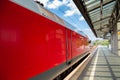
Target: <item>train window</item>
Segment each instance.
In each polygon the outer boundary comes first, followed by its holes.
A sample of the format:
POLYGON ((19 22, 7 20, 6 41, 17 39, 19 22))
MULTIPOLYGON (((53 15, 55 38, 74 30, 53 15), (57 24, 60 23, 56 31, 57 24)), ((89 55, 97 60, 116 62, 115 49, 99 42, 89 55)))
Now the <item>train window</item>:
POLYGON ((30 1, 26 0, 10 0, 15 3, 28 9, 36 13, 40 14, 40 11, 38 7, 33 0, 28 0, 30 1))

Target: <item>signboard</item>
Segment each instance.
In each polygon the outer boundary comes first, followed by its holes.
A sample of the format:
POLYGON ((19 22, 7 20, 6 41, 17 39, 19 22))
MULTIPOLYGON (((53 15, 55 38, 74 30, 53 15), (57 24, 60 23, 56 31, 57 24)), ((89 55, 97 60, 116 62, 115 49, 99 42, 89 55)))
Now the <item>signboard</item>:
POLYGON ((118 31, 118 35, 120 35, 120 31, 118 31))

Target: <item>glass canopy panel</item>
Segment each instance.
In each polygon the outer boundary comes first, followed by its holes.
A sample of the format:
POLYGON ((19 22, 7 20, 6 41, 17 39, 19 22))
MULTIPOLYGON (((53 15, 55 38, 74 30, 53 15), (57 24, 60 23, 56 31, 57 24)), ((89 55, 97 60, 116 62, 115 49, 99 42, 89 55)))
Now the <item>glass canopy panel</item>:
POLYGON ((107 18, 101 21, 97 21, 92 24, 94 25, 104 24, 102 23, 106 24, 105 23, 108 24, 110 18, 107 18))
POLYGON ((87 0, 89 1, 84 0, 86 5, 89 5, 95 2, 97 0, 87 0))
POLYGON ((107 26, 109 24, 109 21, 104 21, 103 23, 102 22, 98 22, 93 24, 95 28, 95 26, 99 26, 100 25, 101 27, 107 26), (102 23, 102 24, 101 23, 102 23))
MULTIPOLYGON (((100 8, 96 9, 88 13, 90 18, 91 18, 92 21, 92 17, 93 18, 96 18, 98 21, 100 18, 100 8)), ((95 20, 93 21, 92 22, 96 21, 95 20)))
POLYGON ((89 14, 96 13, 94 12, 100 11, 100 8, 96 8, 98 9, 95 9, 89 12, 89 14))
POLYGON ((100 25, 95 25, 94 28, 96 30, 100 28, 100 25))
POLYGON ((88 11, 95 8, 96 6, 97 8, 100 3, 100 1, 98 0, 96 2, 95 0, 92 4, 86 5, 87 11, 88 11))
MULTIPOLYGON (((113 4, 116 3, 114 1, 103 6, 103 8, 102 8, 102 16, 100 15, 101 13, 100 13, 100 10, 101 10, 100 7, 99 8, 94 7, 97 9, 94 9, 88 13, 91 20, 93 24, 94 23, 97 22, 98 25, 102 25, 102 26, 108 24, 108 19, 111 15, 113 10, 113 6, 114 6, 113 4), (105 18, 107 18, 106 20, 105 18), (100 20, 102 20, 101 22, 100 20), (101 18, 101 17, 103 17, 101 18), (105 19, 105 20, 104 19, 105 19), (105 22, 104 22, 105 21, 105 22)), ((99 3, 100 6, 100 2, 99 2, 100 0, 90 0, 90 1, 85 2, 86 5, 88 9, 89 7, 92 7, 92 6, 98 5, 97 3, 99 3), (93 3, 94 1, 95 3, 93 3), (90 6, 90 5, 92 5, 90 6)), ((111 1, 111 0, 103 0, 103 3, 106 3, 106 1, 108 2, 108 1, 111 1)))
POLYGON ((84 1, 84 4, 83 4, 85 7, 88 14, 88 16, 90 19, 92 23, 90 24, 93 24, 93 28, 94 28, 97 35, 97 36, 101 36, 105 34, 104 32, 103 34, 101 30, 103 29, 103 30, 108 32, 109 29, 107 29, 108 27, 109 22, 111 15, 113 11, 113 9, 115 5, 116 0, 103 0, 103 2, 101 3, 101 1, 102 0, 81 0, 84 1), (101 5, 102 4, 102 7, 101 9, 101 5), (101 13, 102 11, 102 15, 101 13))
POLYGON ((108 21, 110 18, 108 17, 109 18, 105 18, 101 20, 95 22, 92 24, 99 22, 101 22, 98 24, 101 24, 108 21))
POLYGON ((93 13, 89 14, 89 16, 100 15, 100 10, 97 11, 93 13))
POLYGON ((111 16, 115 2, 112 2, 104 6, 103 7, 102 14, 102 18, 109 16, 111 16))
MULTIPOLYGON (((111 6, 114 6, 115 2, 114 0, 112 1, 114 2, 109 3, 104 6, 103 7, 103 8, 111 6)), ((112 0, 107 0, 110 1, 112 0)))
POLYGON ((92 22, 96 22, 96 21, 100 20, 100 15, 98 16, 90 17, 92 21, 92 22))
MULTIPOLYGON (((92 11, 92 10, 97 8, 100 7, 101 0, 84 0, 86 8, 87 8, 87 11, 92 11)), ((103 5, 109 4, 110 3, 114 1, 115 0, 103 0, 103 5)))

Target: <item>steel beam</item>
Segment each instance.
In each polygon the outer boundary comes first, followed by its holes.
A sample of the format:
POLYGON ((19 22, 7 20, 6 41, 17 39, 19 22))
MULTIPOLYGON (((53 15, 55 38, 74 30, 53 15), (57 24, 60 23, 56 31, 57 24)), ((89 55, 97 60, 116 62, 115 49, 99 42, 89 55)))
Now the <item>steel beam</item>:
MULTIPOLYGON (((107 2, 103 3, 103 7, 104 6, 116 0, 111 0, 109 1, 105 1, 107 2)), ((93 9, 87 11, 90 12, 101 7, 101 5, 99 5, 93 9)))
POLYGON ((97 37, 97 35, 93 26, 91 19, 89 18, 87 10, 85 6, 83 5, 85 5, 84 1, 80 0, 73 0, 77 7, 80 11, 87 22, 93 32, 96 37, 97 37))

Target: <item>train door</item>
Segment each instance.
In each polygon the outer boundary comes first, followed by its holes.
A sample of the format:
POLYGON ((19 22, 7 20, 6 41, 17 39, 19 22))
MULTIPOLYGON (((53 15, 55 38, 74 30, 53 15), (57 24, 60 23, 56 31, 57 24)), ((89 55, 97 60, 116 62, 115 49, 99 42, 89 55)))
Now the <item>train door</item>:
POLYGON ((67 64, 70 64, 71 63, 72 55, 72 32, 71 31, 66 29, 66 60, 67 64))

